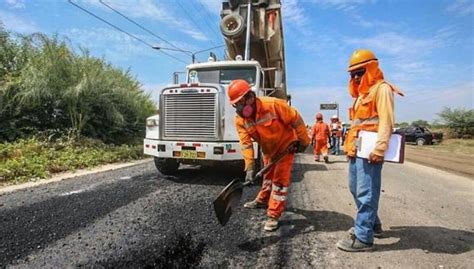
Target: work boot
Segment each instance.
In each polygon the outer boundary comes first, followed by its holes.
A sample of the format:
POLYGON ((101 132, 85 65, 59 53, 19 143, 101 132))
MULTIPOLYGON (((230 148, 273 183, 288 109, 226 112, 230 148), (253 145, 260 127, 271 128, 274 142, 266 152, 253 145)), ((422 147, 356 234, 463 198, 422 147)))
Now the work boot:
POLYGON ((373 231, 374 233, 374 237, 379 238, 383 237, 383 233, 382 224, 376 224, 374 227, 373 231))
POLYGON ((354 236, 353 238, 349 239, 344 239, 337 242, 336 247, 344 251, 351 252, 359 252, 372 251, 373 249, 373 244, 368 244, 361 241, 357 238, 354 236))
POLYGON ((270 217, 269 217, 266 222, 264 226, 264 230, 270 232, 277 230, 279 228, 279 224, 278 219, 270 217))
MULTIPOLYGON (((376 224, 378 225, 375 225, 373 230, 374 236, 374 237, 378 238, 382 238, 383 236, 383 232, 382 225, 380 224, 376 224)), ((355 237, 355 232, 354 227, 351 227, 348 231, 348 232, 351 237, 355 237)))
POLYGON ((318 156, 316 159, 315 157, 315 162, 319 162, 320 160, 320 158, 318 156))
POLYGON ((328 157, 329 156, 324 156, 323 159, 324 157, 324 162, 327 163, 329 162, 328 157))
POLYGON ((255 200, 245 203, 244 206, 245 208, 254 209, 262 208, 266 208, 267 206, 266 204, 261 202, 256 199, 255 200))

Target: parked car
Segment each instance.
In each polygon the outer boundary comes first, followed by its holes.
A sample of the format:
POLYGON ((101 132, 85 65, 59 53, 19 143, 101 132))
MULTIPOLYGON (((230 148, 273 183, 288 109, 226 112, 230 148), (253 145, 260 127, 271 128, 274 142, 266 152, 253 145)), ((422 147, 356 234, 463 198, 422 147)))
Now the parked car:
POLYGON ((394 130, 394 133, 401 134, 405 135, 405 143, 415 143, 418 145, 430 145, 434 143, 440 143, 443 138, 443 133, 439 132, 434 132, 430 131, 427 127, 414 126, 410 126, 405 128, 398 128, 394 130))

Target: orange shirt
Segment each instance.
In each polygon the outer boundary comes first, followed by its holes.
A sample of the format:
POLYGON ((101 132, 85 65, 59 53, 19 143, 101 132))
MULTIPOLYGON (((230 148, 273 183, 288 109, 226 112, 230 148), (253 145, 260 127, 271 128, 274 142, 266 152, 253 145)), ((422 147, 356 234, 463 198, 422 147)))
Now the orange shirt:
POLYGON ((327 140, 329 135, 330 135, 329 127, 326 123, 322 122, 316 122, 313 127, 311 135, 313 139, 318 140, 327 140))
POLYGON ((270 159, 277 154, 284 151, 294 141, 298 140, 304 145, 310 145, 310 139, 304 122, 302 118, 295 108, 289 106, 285 100, 269 97, 256 97, 256 116, 255 120, 241 117, 236 114, 235 122, 237 131, 240 139, 241 151, 245 161, 245 168, 246 170, 254 166, 254 153, 252 139, 257 142, 260 146, 264 155, 270 159))

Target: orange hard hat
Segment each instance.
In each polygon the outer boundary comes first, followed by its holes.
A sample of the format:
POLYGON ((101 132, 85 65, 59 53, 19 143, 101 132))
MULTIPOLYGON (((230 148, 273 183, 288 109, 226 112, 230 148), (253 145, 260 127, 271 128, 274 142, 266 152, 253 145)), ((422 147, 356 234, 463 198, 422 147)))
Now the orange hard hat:
POLYGON ((233 80, 228 87, 228 96, 231 104, 235 104, 236 103, 251 90, 251 86, 250 85, 247 81, 240 79, 236 80, 233 80))
POLYGON ((348 70, 349 72, 355 70, 364 66, 369 62, 372 61, 378 61, 378 60, 375 56, 375 55, 372 51, 365 49, 361 49, 354 51, 354 53, 350 57, 348 70))
POLYGON ((316 119, 322 119, 323 117, 323 115, 322 114, 318 112, 316 115, 316 119))

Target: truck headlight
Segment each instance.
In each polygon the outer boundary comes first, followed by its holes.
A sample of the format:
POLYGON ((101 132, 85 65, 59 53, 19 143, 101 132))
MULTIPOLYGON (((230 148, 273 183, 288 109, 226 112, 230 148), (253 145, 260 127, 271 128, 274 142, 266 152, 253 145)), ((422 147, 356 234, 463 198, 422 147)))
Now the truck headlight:
POLYGON ((147 119, 146 122, 146 126, 149 127, 157 126, 158 125, 156 120, 154 119, 147 119))

